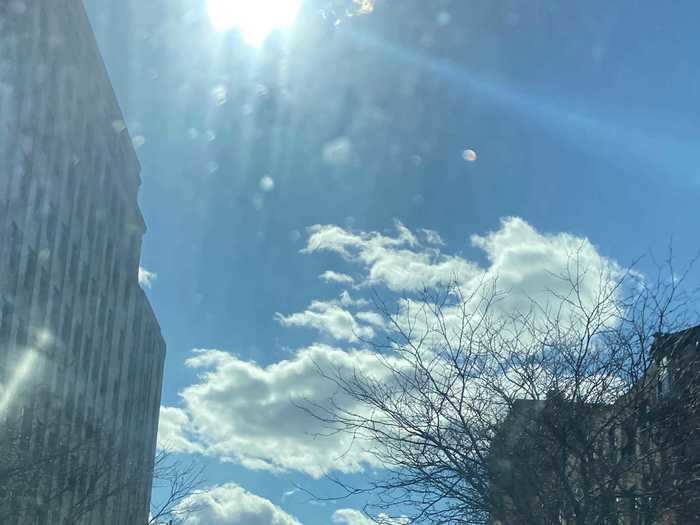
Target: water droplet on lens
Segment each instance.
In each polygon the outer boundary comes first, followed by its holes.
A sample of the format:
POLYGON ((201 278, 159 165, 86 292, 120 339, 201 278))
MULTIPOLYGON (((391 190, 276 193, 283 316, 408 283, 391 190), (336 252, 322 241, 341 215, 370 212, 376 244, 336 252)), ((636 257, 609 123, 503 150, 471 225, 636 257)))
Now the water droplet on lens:
POLYGON ((476 152, 472 149, 465 149, 462 154, 462 156, 464 160, 469 162, 473 162, 477 160, 477 156, 476 152))

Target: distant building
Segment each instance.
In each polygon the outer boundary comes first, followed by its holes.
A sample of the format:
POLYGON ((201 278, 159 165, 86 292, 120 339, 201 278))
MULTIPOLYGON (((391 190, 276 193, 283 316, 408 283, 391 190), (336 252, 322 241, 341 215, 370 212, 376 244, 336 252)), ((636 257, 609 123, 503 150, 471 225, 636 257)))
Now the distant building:
POLYGON ((71 524, 139 525, 147 522, 158 419, 165 347, 157 321, 137 280, 144 222, 137 203, 140 168, 81 0, 34 1, 0 3, 0 464, 0 519, 0 523, 43 525, 71 524))
POLYGON ((609 404, 575 404, 564 396, 553 393, 544 400, 516 400, 492 443, 490 461, 491 509, 490 524, 495 525, 529 525, 538 523, 577 524, 569 495, 587 485, 589 494, 599 494, 591 507, 596 514, 583 523, 603 523, 609 525, 678 525, 700 522, 700 325, 674 334, 657 334, 649 355, 651 364, 643 378, 639 379, 628 392, 609 404))

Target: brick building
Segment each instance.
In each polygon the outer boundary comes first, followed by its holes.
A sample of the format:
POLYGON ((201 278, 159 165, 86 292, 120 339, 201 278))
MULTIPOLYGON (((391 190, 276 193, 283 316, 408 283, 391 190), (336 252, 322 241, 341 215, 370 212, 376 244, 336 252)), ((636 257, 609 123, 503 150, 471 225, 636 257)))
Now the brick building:
POLYGON ((0 2, 0 461, 6 468, 0 468, 0 522, 18 524, 139 524, 147 521, 159 409, 165 346, 156 318, 137 280, 144 222, 137 203, 140 168, 81 0, 52 0, 48 2, 0 2))
POLYGON ((700 387, 698 379, 700 360, 700 325, 692 328, 670 334, 657 334, 649 353, 649 367, 629 390, 610 403, 576 403, 565 395, 552 394, 543 400, 516 400, 492 444, 490 462, 491 500, 490 522, 495 525, 514 525, 599 523, 607 525, 670 525, 700 522, 700 387))

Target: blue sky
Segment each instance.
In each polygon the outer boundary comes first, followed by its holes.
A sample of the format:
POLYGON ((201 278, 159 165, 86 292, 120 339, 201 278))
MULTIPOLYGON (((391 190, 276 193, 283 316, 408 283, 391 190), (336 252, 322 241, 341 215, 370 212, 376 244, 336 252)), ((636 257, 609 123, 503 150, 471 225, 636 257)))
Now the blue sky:
MULTIPOLYGON (((308 2, 291 27, 270 36, 260 47, 250 46, 236 30, 215 32, 204 0, 132 1, 84 0, 142 166, 141 206, 148 226, 141 265, 156 276, 147 290, 168 346, 162 404, 168 408, 169 433, 182 438, 182 447, 207 461, 207 483, 218 486, 217 497, 245 503, 267 517, 286 512, 305 525, 363 522, 348 509, 361 508, 361 500, 312 505, 300 493, 285 495, 297 482, 322 493, 331 487, 314 477, 337 450, 337 444, 318 444, 300 428, 308 423, 282 402, 260 403, 266 395, 277 399, 315 382, 300 369, 311 354, 340 360, 358 346, 346 328, 380 331, 362 303, 371 286, 389 292, 411 291, 417 279, 439 279, 443 268, 522 271, 526 261, 499 256, 538 248, 543 261, 574 239, 590 241, 590 260, 614 261, 624 266, 644 255, 637 268, 648 272, 652 266, 651 252, 662 259, 672 241, 676 258, 684 262, 697 252, 700 173, 697 165, 700 74, 696 61, 698 5, 679 1, 672 10, 631 1, 562 3, 552 0, 530 2, 377 0, 374 11, 360 16, 321 16, 318 2, 308 2), (467 162, 463 150, 474 149, 478 159, 467 162), (272 457, 275 444, 286 460, 272 457), (293 456, 309 454, 313 462, 293 456)), ((228 524, 255 523, 231 510, 228 524)), ((374 470, 359 458, 347 471, 364 466, 363 476, 374 470)))

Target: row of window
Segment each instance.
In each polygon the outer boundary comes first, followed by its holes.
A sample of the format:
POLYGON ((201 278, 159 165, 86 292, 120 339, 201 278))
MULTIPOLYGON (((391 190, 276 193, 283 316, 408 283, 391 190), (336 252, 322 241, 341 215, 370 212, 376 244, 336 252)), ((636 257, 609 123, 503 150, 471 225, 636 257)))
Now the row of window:
MULTIPOLYGON (((97 253, 104 253, 93 273, 105 275, 105 279, 96 280, 94 275, 89 280, 91 266, 84 260, 82 267, 85 272, 82 276, 79 290, 84 298, 88 294, 89 282, 92 286, 94 301, 69 302, 61 312, 62 294, 58 285, 53 287, 53 303, 50 317, 52 329, 72 350, 72 354, 79 353, 82 346, 82 357, 86 364, 84 371, 92 364, 91 372, 86 374, 99 389, 102 399, 106 398, 109 372, 109 343, 94 348, 91 339, 88 335, 81 346, 79 338, 71 340, 74 318, 72 304, 83 307, 85 315, 94 312, 95 318, 93 329, 108 342, 112 340, 115 322, 114 308, 107 305, 117 306, 120 275, 112 241, 103 242, 104 252, 99 247, 97 253), (107 294, 107 282, 112 282, 116 294, 107 294), (98 359, 96 348, 103 348, 106 353, 103 359, 98 359), (98 303, 97 284, 105 283, 98 303), (88 309, 90 303, 97 304, 98 308, 88 309), (59 330, 61 313, 63 322, 59 330)), ((20 276, 20 265, 23 243, 22 234, 16 223, 12 223, 10 258, 9 266, 12 271, 14 282, 18 283, 12 296, 21 295, 30 299, 27 308, 31 308, 37 272, 40 268, 39 291, 35 307, 46 309, 51 285, 50 270, 43 264, 39 265, 37 249, 26 247, 24 271, 20 276)), ((76 428, 80 428, 84 420, 90 418, 89 412, 85 414, 85 394, 69 390, 66 401, 67 418, 75 421, 76 428)), ((15 302, 7 301, 3 305, 0 323, 0 335, 6 338, 10 337, 15 302)), ((80 251, 78 243, 73 242, 67 272, 68 281, 75 283, 80 251)), ((135 351, 130 354, 130 369, 144 370, 147 364, 142 360, 151 353, 141 351, 139 343, 135 341, 135 351)), ((136 432, 143 422, 141 417, 132 418, 131 409, 138 404, 124 399, 124 409, 130 413, 125 414, 124 423, 136 432)), ((18 319, 17 343, 26 345, 27 335, 27 325, 22 319, 18 319)), ((119 379, 114 381, 111 393, 115 396, 111 405, 113 409, 118 409, 119 379)), ((125 330, 121 329, 118 369, 122 369, 124 339, 125 330)), ((67 247, 70 232, 65 224, 62 230, 62 246, 67 247)), ((137 285, 133 282, 126 286, 122 305, 131 299, 131 287, 137 285)), ((33 407, 28 407, 24 419, 29 425, 35 419, 33 407)), ((141 333, 141 316, 136 314, 133 329, 136 334, 141 333)), ((65 267, 68 248, 59 248, 60 262, 65 267)), ((75 331, 82 332, 82 323, 77 321, 75 331)), ((138 380, 137 385, 142 386, 155 384, 138 380)), ((58 387, 66 384, 66 380, 53 383, 58 387)), ((87 483, 83 478, 78 484, 79 489, 87 483)), ((70 388, 76 386, 76 381, 69 381, 70 388)), ((70 293, 70 287, 62 287, 63 291, 70 293)), ((49 268, 54 261, 48 260, 49 268)), ((31 426, 24 430, 29 433, 31 426)))
MULTIPOLYGON (((31 156, 26 156, 23 176, 15 186, 32 224, 42 224, 46 241, 32 238, 23 243, 23 232, 13 223, 16 235, 7 250, 0 245, 0 269, 6 264, 9 270, 1 279, 13 284, 2 289, 6 297, 0 297, 0 340, 9 341, 15 325, 17 343, 27 343, 29 321, 34 322, 34 314, 43 320, 47 312, 52 331, 68 344, 64 355, 80 362, 74 373, 90 377, 105 403, 108 394, 107 385, 112 396, 112 411, 119 408, 120 381, 134 379, 158 362, 151 351, 144 351, 135 335, 131 352, 124 352, 128 332, 141 333, 141 321, 119 327, 116 312, 134 300, 132 289, 136 284, 136 270, 138 266, 138 239, 135 234, 126 246, 119 242, 126 234, 126 208, 124 200, 115 198, 117 191, 108 172, 89 185, 91 173, 98 173, 99 158, 86 156, 66 173, 57 168, 52 171, 53 179, 42 180, 31 156), (131 376, 121 374, 109 386, 108 359, 97 359, 98 355, 119 359, 119 369, 123 371, 123 360, 128 359, 127 369, 140 372, 131 376), (118 354, 110 355, 111 341, 118 329, 118 354), (44 259, 43 244, 48 245, 49 260, 44 259), (93 255, 98 263, 93 265, 86 255, 93 255), (29 316, 30 301, 34 302, 33 314, 29 316), (14 301, 19 294, 29 301, 14 301), (124 255, 129 269, 124 271, 124 255), (61 222, 61 215, 68 217, 67 222, 61 222), (37 279, 39 290, 35 297, 37 279), (127 271, 134 273, 126 278, 127 271)), ((32 11, 21 19, 39 23, 39 40, 33 26, 16 50, 26 54, 37 53, 49 64, 51 81, 58 70, 66 72, 60 61, 46 60, 49 55, 48 36, 54 16, 61 16, 62 9, 50 10, 40 1, 27 8, 32 11)), ((99 411, 92 407, 86 410, 86 392, 69 392, 78 383, 55 377, 53 383, 56 393, 66 391, 66 410, 79 429, 99 411)), ((38 151, 40 144, 47 155, 61 146, 57 138, 64 115, 54 114, 49 108, 34 145, 38 151)), ((66 74, 57 82, 49 82, 50 89, 66 85, 58 95, 70 117, 77 104, 72 74, 66 74)), ((76 31, 78 37, 72 36, 76 67, 90 66, 92 42, 77 42, 84 33, 76 31)), ((137 434, 136 420, 141 421, 143 413, 130 413, 136 403, 127 403, 130 393, 124 396, 125 426, 137 434)), ((136 381, 139 396, 153 398, 156 383, 136 381)), ((94 129, 86 129, 84 152, 98 151, 94 129)), ((38 103, 41 97, 46 97, 46 84, 40 90, 34 85, 32 92, 36 103, 33 110, 51 105, 38 103)), ((98 88, 96 80, 80 84, 81 97, 98 88)), ((36 410, 26 412, 26 421, 33 421, 44 402, 37 399, 36 410)), ((44 515, 37 523, 58 523, 62 516, 54 514, 49 519, 44 515)), ((75 472, 68 462, 64 465, 55 465, 56 472, 75 472)), ((80 475, 75 481, 82 490, 92 481, 80 475)), ((57 442, 60 434, 54 428, 49 434, 49 442, 57 442)))

